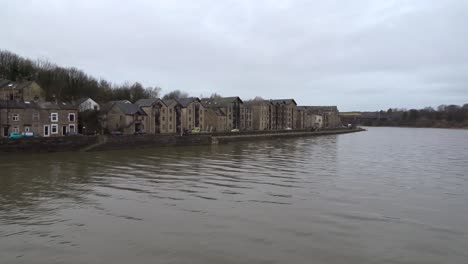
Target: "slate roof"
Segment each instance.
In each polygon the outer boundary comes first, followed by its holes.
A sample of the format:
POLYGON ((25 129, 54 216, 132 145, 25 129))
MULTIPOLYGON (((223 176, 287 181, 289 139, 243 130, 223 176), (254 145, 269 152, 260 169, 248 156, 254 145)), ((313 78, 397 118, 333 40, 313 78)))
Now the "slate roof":
POLYGON ((299 109, 312 113, 319 113, 330 112, 334 112, 338 113, 339 112, 337 106, 298 106, 298 110, 299 109))
POLYGON ((89 99, 92 99, 88 97, 85 98, 81 98, 74 101, 75 104, 78 105, 82 104, 84 102, 89 99))
POLYGON ((296 101, 293 99, 274 99, 270 100, 270 101, 275 104, 282 103, 288 104, 292 103, 296 105, 297 105, 296 101))
POLYGON ((172 105, 173 104, 179 104, 180 106, 180 103, 173 99, 167 99, 162 101, 164 102, 163 103, 168 106, 172 105))
POLYGON ((0 100, 0 109, 4 109, 8 108, 9 109, 43 109, 48 110, 46 109, 67 110, 77 110, 77 109, 76 105, 66 102, 58 101, 60 102, 33 102, 9 100, 0 100))
POLYGON ((115 104, 124 114, 129 115, 139 114, 140 115, 146 115, 146 113, 141 109, 139 105, 135 104, 132 104, 130 101, 126 100, 122 100, 118 101, 111 101, 105 104, 101 107, 101 112, 103 113, 107 113, 115 104))
POLYGON ((204 107, 209 107, 207 108, 214 107, 227 107, 232 103, 237 100, 238 100, 242 103, 244 102, 238 97, 221 97, 219 98, 205 98, 201 99, 201 102, 204 107))
POLYGON ((226 115, 222 109, 218 108, 213 108, 215 107, 209 109, 211 110, 218 116, 226 116, 226 115))
POLYGON ((200 102, 200 99, 197 97, 189 97, 187 98, 182 98, 176 99, 179 104, 184 108, 185 108, 193 102, 196 101, 200 102))
POLYGON ((166 105, 163 100, 162 100, 158 98, 151 98, 147 99, 141 99, 134 103, 140 107, 147 107, 151 106, 157 102, 161 102, 166 105))
POLYGON ((8 80, 4 79, 0 79, 0 89, 22 89, 33 83, 33 81, 27 81, 15 82, 8 80))

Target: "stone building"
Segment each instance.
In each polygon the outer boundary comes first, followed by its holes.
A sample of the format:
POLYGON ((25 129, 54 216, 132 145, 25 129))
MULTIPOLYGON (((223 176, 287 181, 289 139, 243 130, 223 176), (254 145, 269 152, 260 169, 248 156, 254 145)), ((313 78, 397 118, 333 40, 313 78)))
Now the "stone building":
POLYGON ((219 97, 215 98, 205 98, 201 100, 201 104, 206 108, 217 108, 226 115, 226 130, 241 129, 241 123, 245 122, 242 118, 242 113, 244 113, 244 119, 245 117, 245 111, 241 109, 243 109, 243 101, 238 97, 219 97))
POLYGON ((34 101, 45 101, 45 93, 43 89, 34 81, 25 81, 15 82, 3 79, 0 79, 0 100, 8 100, 25 101, 29 102, 34 101))
POLYGON ((64 102, 46 102, 28 101, 6 100, 0 100, 0 137, 8 137, 10 133, 16 133, 33 132, 37 135, 45 137, 53 137, 64 136, 70 133, 76 133, 78 126, 78 111, 76 106, 72 104, 64 102))
POLYGON ((183 132, 182 127, 182 108, 181 104, 177 101, 173 99, 169 99, 167 100, 163 100, 163 101, 166 105, 168 109, 168 133, 173 133, 180 134, 183 132))
POLYGON ((274 106, 275 125, 272 129, 280 130, 289 129, 295 129, 296 125, 297 105, 294 99, 276 99, 271 101, 274 106))
POLYGON ((271 115, 273 107, 272 101, 262 100, 254 100, 245 103, 245 108, 250 109, 251 113, 251 120, 252 124, 251 128, 254 130, 271 130, 271 119, 272 121, 271 115))
POLYGON ((296 129, 304 129, 306 128, 305 123, 305 110, 300 108, 301 107, 297 107, 296 122, 295 130, 296 129))
POLYGON ((174 108, 169 108, 161 99, 157 98, 152 98, 148 99, 142 99, 138 100, 135 104, 139 107, 145 112, 147 116, 146 121, 146 133, 153 134, 160 134, 175 133, 176 127, 174 124, 174 108))
POLYGON ((201 130, 205 129, 204 123, 204 119, 205 107, 201 104, 201 100, 196 97, 191 97, 187 98, 181 98, 177 99, 177 100, 181 106, 181 121, 182 129, 184 130, 186 129, 190 131, 194 128, 198 128, 201 130))
POLYGON ((103 129, 107 130, 107 132, 118 131, 122 132, 125 134, 133 134, 137 132, 147 132, 147 114, 137 105, 130 102, 131 101, 123 100, 121 101, 112 101, 105 104, 101 107, 100 116, 101 125, 103 129))
POLYGON ((312 124, 311 128, 312 127, 325 128, 337 128, 342 126, 342 123, 339 114, 338 108, 335 106, 302 106, 301 109, 304 109, 307 116, 308 121, 305 122, 309 124, 308 125, 312 124))
POLYGON ((223 132, 227 130, 227 117, 225 113, 219 108, 205 108, 204 123, 204 125, 205 131, 210 132, 223 132))

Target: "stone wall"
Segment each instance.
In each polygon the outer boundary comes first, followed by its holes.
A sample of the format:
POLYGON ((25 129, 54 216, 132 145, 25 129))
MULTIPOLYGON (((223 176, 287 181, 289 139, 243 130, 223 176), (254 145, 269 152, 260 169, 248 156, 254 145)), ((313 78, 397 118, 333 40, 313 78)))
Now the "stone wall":
POLYGON ((76 137, 61 137, 39 138, 8 139, 0 139, 0 155, 7 153, 16 152, 34 153, 45 152, 53 152, 74 151, 78 151, 86 147, 97 143, 98 138, 94 136, 78 136, 76 137))
POLYGON ((122 136, 105 136, 105 143, 101 144, 89 150, 93 151, 116 150, 120 149, 143 148, 150 148, 166 146, 179 146, 202 145, 211 145, 211 135, 192 135, 188 136, 170 135, 124 135, 122 136))

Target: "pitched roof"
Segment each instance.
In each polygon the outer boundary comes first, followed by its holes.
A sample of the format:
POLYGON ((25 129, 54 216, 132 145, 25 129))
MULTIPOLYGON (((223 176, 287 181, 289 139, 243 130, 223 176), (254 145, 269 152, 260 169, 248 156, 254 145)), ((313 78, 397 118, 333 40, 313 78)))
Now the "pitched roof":
POLYGON ((0 89, 22 89, 28 86, 33 83, 35 82, 33 81, 25 81, 15 82, 8 80, 4 79, 0 79, 0 89))
POLYGON ((137 105, 141 107, 147 107, 151 106, 156 103, 158 102, 162 102, 165 105, 164 101, 158 98, 150 98, 146 99, 141 99, 134 103, 137 105))
POLYGON ((273 99, 269 101, 271 101, 271 102, 276 104, 281 103, 288 104, 292 103, 296 105, 297 105, 296 101, 293 99, 273 99))
POLYGON ((249 106, 265 104, 272 104, 272 101, 270 100, 251 100, 247 101, 244 101, 244 105, 249 106))
POLYGON ((73 104, 66 102, 61 101, 55 102, 38 102, 30 101, 32 102, 26 101, 4 100, 0 100, 0 109, 30 109, 59 110, 77 110, 77 106, 73 104))
POLYGON ((134 104, 123 103, 121 102, 117 102, 116 104, 123 113, 127 115, 132 115, 136 114, 145 115, 147 114, 143 111, 141 109, 138 105, 134 104))
POLYGON ((204 107, 226 107, 230 104, 237 100, 238 100, 242 103, 244 102, 238 97, 220 97, 218 98, 205 98, 201 99, 201 102, 204 107))
POLYGON ((339 112, 337 106, 298 106, 298 109, 301 109, 311 113, 316 113, 333 112, 339 112))
POLYGON ((123 113, 127 115, 132 115, 136 114, 145 115, 147 114, 141 109, 139 105, 135 104, 132 104, 130 101, 126 100, 122 100, 118 101, 111 101, 105 104, 101 107, 101 111, 102 113, 106 113, 109 111, 116 105, 122 112, 123 113))
POLYGON ((223 112, 221 108, 220 108, 213 107, 209 109, 214 112, 217 116, 225 116, 227 115, 223 112))
POLYGON ((180 98, 175 100, 181 105, 181 106, 185 108, 193 102, 197 101, 200 102, 200 99, 197 97, 189 97, 187 98, 180 98))
POLYGON ((83 103, 89 99, 93 100, 89 97, 83 97, 85 98, 81 98, 74 101, 75 104, 78 105, 82 104, 83 103))

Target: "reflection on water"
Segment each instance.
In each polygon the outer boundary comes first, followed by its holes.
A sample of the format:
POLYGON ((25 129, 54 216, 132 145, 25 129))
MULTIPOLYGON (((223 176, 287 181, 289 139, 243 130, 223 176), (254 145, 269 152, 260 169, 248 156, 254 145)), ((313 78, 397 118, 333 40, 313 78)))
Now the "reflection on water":
POLYGON ((370 128, 368 132, 334 136, 253 142, 215 146, 183 147, 107 152, 0 156, 0 248, 2 263, 96 263, 178 263, 464 263, 468 258, 468 206, 468 131, 454 130, 386 128, 370 128))

